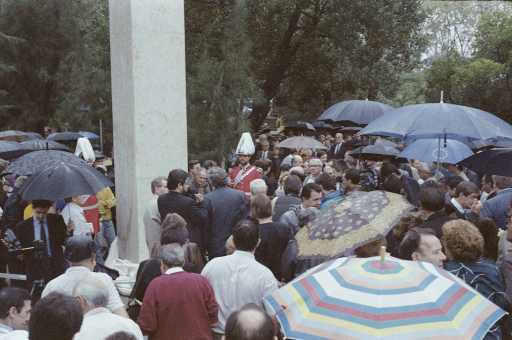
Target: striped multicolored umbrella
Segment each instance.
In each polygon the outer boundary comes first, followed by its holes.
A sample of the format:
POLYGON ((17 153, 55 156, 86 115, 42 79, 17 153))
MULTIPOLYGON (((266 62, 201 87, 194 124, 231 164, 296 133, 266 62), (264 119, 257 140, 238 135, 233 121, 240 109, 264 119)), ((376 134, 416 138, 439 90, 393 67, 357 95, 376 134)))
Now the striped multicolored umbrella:
POLYGON ((382 262, 377 256, 368 259, 350 258, 342 258, 325 263, 312 269, 272 294, 266 297, 264 301, 267 308, 280 322, 284 335, 291 339, 433 339, 482 339, 490 328, 506 313, 464 283, 447 272, 428 263, 399 260, 391 257, 382 262))

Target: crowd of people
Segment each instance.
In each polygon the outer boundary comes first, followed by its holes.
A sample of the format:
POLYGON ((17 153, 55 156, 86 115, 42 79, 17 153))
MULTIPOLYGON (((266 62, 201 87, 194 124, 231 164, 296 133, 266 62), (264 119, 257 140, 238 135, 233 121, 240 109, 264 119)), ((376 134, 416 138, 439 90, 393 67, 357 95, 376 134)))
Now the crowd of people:
MULTIPOLYGON (((24 178, 13 179, 11 191, 3 204, 4 263, 10 272, 27 274, 27 281, 13 282, 0 290, 0 339, 144 339, 187 339, 268 340, 282 337, 277 319, 264 311, 263 298, 310 268, 297 265, 290 248, 298 231, 314 219, 322 210, 331 209, 356 191, 384 190, 402 195, 415 207, 388 234, 349 251, 345 256, 368 257, 377 256, 382 246, 394 257, 406 260, 429 262, 450 272, 504 310, 509 312, 512 293, 512 178, 477 174, 466 168, 449 164, 428 164, 417 161, 401 162, 391 157, 384 160, 357 159, 351 155, 352 149, 369 142, 356 136, 339 134, 318 136, 318 140, 326 145, 326 151, 307 149, 279 149, 276 139, 260 135, 255 146, 250 135, 244 134, 237 148, 235 164, 225 169, 213 161, 190 160, 188 169, 171 169, 167 177, 157 177, 149 184, 153 197, 147 205, 143 219, 147 246, 151 257, 140 263, 135 284, 128 302, 123 302, 114 284, 115 273, 103 265, 116 232, 112 210, 116 203, 114 193, 108 187, 94 197, 71 197, 62 202, 36 201, 22 203, 16 193, 24 178), (31 214, 23 216, 28 204, 31 214), (33 247, 30 253, 18 250, 33 247), (17 241, 20 247, 11 249, 17 241)), ((506 317, 489 330, 486 339, 506 339, 511 337, 510 319, 506 317)))

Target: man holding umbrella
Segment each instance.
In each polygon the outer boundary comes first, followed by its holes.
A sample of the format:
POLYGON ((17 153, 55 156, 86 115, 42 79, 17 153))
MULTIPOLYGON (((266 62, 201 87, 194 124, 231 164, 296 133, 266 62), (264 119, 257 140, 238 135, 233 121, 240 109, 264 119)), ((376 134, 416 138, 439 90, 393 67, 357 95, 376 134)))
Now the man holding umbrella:
POLYGON ((231 187, 249 194, 250 192, 250 184, 253 180, 261 178, 261 174, 258 172, 256 167, 250 164, 250 158, 255 152, 255 146, 250 133, 243 133, 236 150, 236 153, 238 157, 238 165, 229 170, 229 182, 231 187))

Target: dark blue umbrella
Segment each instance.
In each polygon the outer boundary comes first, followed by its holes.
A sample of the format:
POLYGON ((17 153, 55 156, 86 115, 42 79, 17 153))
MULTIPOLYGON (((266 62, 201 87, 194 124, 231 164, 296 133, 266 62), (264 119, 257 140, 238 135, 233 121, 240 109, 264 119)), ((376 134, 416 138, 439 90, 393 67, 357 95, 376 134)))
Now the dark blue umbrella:
POLYGON ((20 156, 27 152, 26 148, 23 147, 20 143, 13 141, 8 141, 0 140, 0 158, 5 159, 12 159, 20 156))
POLYGON ((95 133, 88 131, 79 131, 78 133, 84 137, 85 137, 91 140, 95 139, 99 139, 100 137, 95 133))
POLYGON ((318 130, 331 130, 335 129, 334 126, 324 121, 315 121, 311 123, 314 128, 318 130))
POLYGON ((377 119, 361 130, 360 134, 365 135, 375 135, 388 136, 406 139, 413 138, 437 138, 446 136, 451 139, 466 139, 486 140, 492 138, 512 138, 512 126, 496 116, 487 112, 474 108, 458 105, 443 103, 431 103, 425 104, 410 105, 390 111, 385 115, 377 119))
POLYGON ((57 132, 49 135, 47 139, 49 140, 56 141, 75 141, 84 136, 77 132, 57 132))
POLYGON ((481 175, 487 174, 490 175, 496 175, 512 177, 512 148, 505 148, 501 149, 493 149, 480 152, 458 163, 472 170, 481 175))
POLYGON ((34 132, 24 132, 24 136, 26 140, 40 140, 44 139, 41 135, 41 134, 34 132))
POLYGON ((469 157, 474 154, 467 145, 459 141, 451 139, 444 140, 443 138, 431 138, 427 139, 418 139, 409 145, 400 153, 400 157, 418 160, 429 163, 437 162, 453 164, 457 164, 464 159, 469 157))
POLYGON ((31 176, 21 189, 21 196, 24 201, 39 200, 47 200, 54 201, 65 198, 82 195, 94 195, 102 189, 108 186, 112 186, 111 181, 95 169, 88 165, 78 165, 61 162, 54 165, 31 176))
POLYGON ((360 125, 364 125, 368 124, 381 116, 385 113, 393 109, 391 106, 378 102, 366 100, 350 100, 348 101, 343 101, 333 105, 323 112, 317 120, 324 120, 336 122, 351 122, 360 125))
POLYGON ((25 149, 33 151, 40 150, 57 150, 68 151, 69 153, 70 149, 67 146, 62 144, 55 141, 48 140, 34 139, 35 140, 31 140, 25 141, 20 143, 25 149))
POLYGON ((72 153, 58 150, 43 150, 39 151, 35 151, 25 154, 8 165, 6 169, 1 174, 15 174, 21 176, 29 176, 43 170, 51 167, 62 162, 64 163, 80 165, 88 165, 85 161, 79 158, 72 153))

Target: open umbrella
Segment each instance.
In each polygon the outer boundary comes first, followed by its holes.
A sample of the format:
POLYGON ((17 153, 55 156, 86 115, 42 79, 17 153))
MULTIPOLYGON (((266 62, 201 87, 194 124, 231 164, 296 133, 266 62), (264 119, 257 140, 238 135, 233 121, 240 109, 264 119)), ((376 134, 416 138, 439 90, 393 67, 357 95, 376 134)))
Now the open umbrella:
POLYGON ((14 141, 10 141, 0 140, 0 158, 3 159, 12 159, 20 156, 27 152, 25 148, 19 143, 14 141))
POLYGON ((453 164, 457 164, 464 159, 469 157, 474 154, 469 147, 463 143, 459 141, 451 139, 429 138, 431 139, 418 139, 409 145, 400 153, 400 157, 418 160, 429 163, 437 162, 453 164))
POLYGON ((57 141, 75 141, 83 137, 80 133, 76 132, 58 132, 50 134, 47 138, 48 140, 57 141))
POLYGON ((291 137, 284 140, 277 145, 278 148, 301 149, 328 149, 325 145, 315 139, 311 137, 303 136, 297 137, 291 137))
POLYGON ((376 144, 358 147, 351 152, 350 155, 351 156, 358 159, 363 159, 380 161, 385 159, 399 157, 400 152, 397 148, 390 146, 386 146, 385 144, 377 143, 376 144))
POLYGON ((316 120, 324 120, 336 122, 351 122, 360 125, 364 125, 368 124, 392 109, 392 107, 382 103, 368 100, 351 100, 347 101, 343 101, 333 105, 323 112, 316 120))
POLYGON ((487 150, 477 153, 470 157, 458 163, 472 170, 481 175, 487 174, 490 175, 496 175, 512 177, 512 148, 496 149, 487 150))
POLYGON ((94 195, 102 189, 108 186, 113 186, 110 180, 94 168, 88 165, 79 165, 60 162, 33 175, 29 179, 23 186, 20 193, 23 200, 28 201, 40 199, 54 201, 68 197, 83 195, 94 195))
POLYGON ((30 140, 22 142, 19 144, 21 145, 28 150, 33 150, 31 151, 40 150, 55 150, 70 151, 70 150, 67 146, 57 142, 49 140, 35 139, 31 140, 30 140))
POLYGON ((89 131, 79 131, 78 133, 82 136, 87 138, 91 140, 98 139, 100 138, 97 134, 89 131))
POLYGON ((24 132, 24 136, 26 140, 41 140, 43 139, 42 135, 36 132, 24 132))
POLYGON ((327 264, 323 264, 264 298, 265 308, 278 319, 285 337, 295 339, 390 339, 482 339, 491 327, 504 316, 505 312, 463 282, 445 271, 425 262, 399 260, 391 257, 382 260, 378 257, 368 258, 342 258, 327 264))
POLYGON ((332 125, 324 121, 315 121, 311 123, 313 127, 317 130, 332 130, 336 128, 332 125))
POLYGON ((474 108, 458 105, 443 103, 430 103, 426 104, 421 104, 405 106, 401 108, 393 110, 372 122, 359 133, 365 135, 375 135, 388 136, 406 139, 407 138, 431 138, 446 137, 452 139, 462 139, 466 138, 470 139, 485 140, 492 138, 512 138, 512 126, 496 116, 490 113, 474 108))
POLYGON ((21 176, 29 176, 54 165, 62 162, 68 164, 87 165, 87 163, 73 154, 68 152, 57 150, 42 150, 28 153, 22 156, 11 163, 7 167, 1 174, 15 174, 21 176))
POLYGON ((345 253, 385 235, 399 221, 401 217, 413 208, 402 195, 381 191, 361 192, 352 192, 338 204, 319 212, 314 220, 300 230, 296 235, 298 246, 298 258, 306 260, 311 259, 329 259, 341 256, 345 253))

